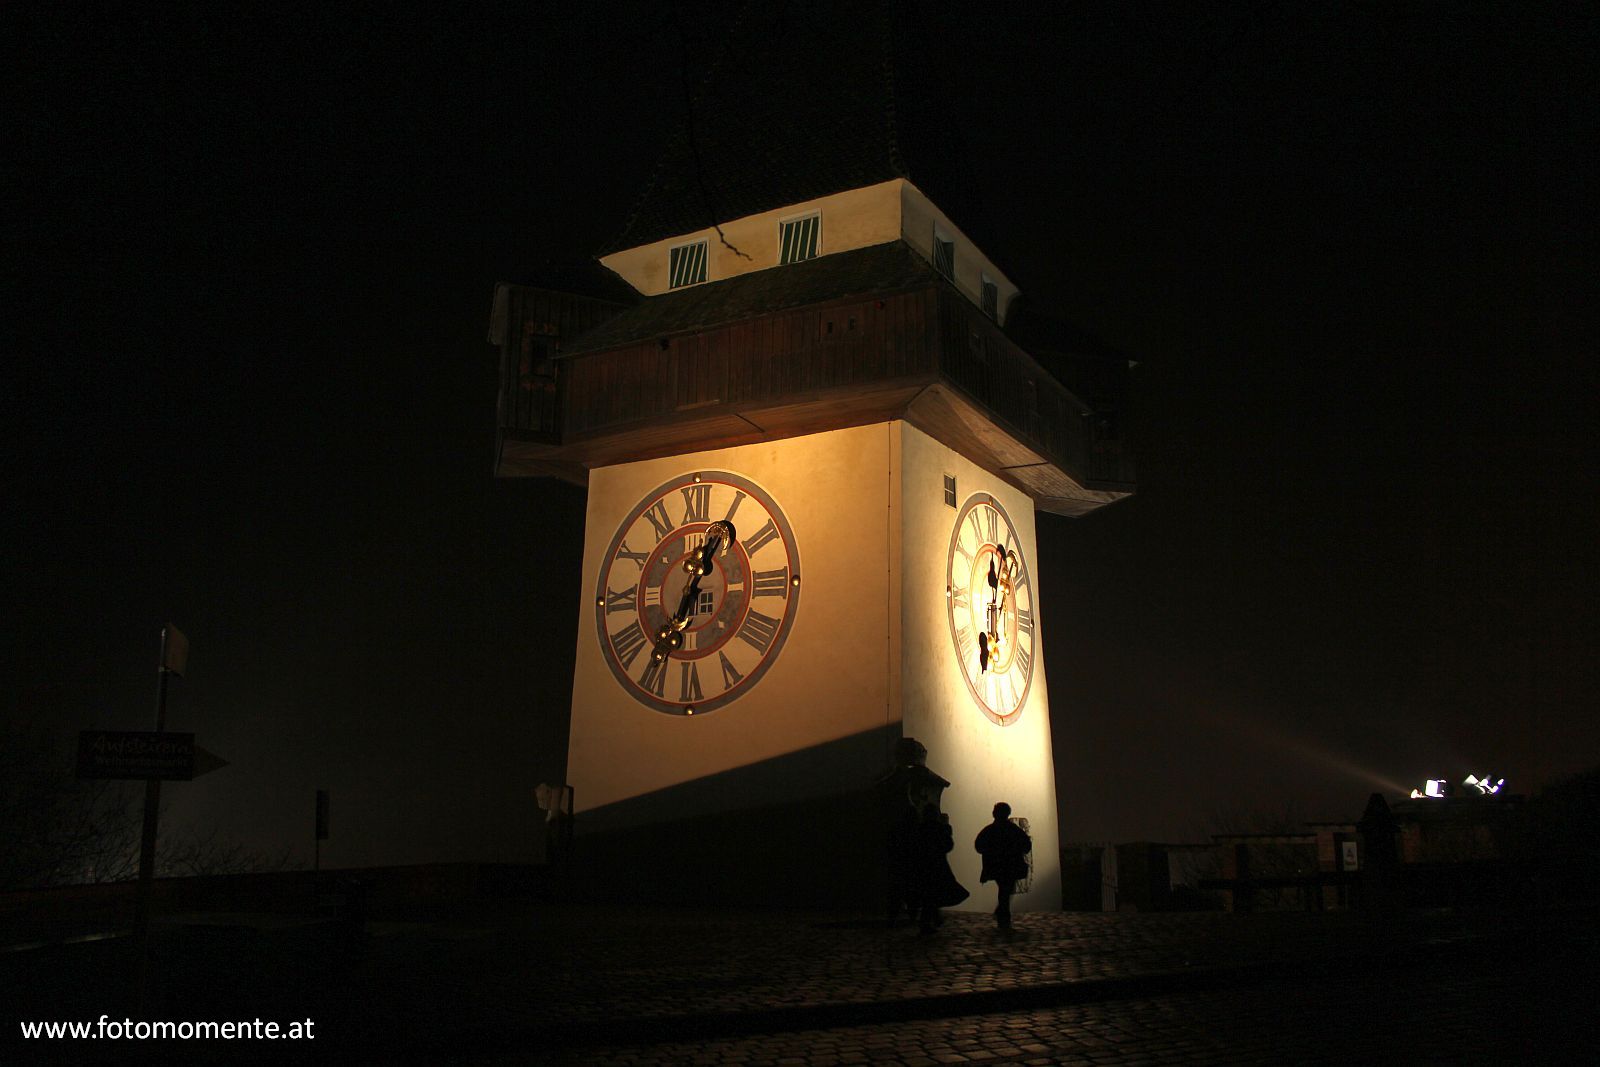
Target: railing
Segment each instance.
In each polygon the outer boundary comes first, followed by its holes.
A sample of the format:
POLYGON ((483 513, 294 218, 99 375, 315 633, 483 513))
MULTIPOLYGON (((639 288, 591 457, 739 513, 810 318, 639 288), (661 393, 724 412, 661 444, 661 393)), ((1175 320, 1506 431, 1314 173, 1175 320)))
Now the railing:
POLYGON ((780 405, 843 387, 941 379, 962 392, 1015 437, 1080 481, 1113 485, 1132 483, 1132 465, 1116 436, 1115 413, 1093 411, 1006 337, 994 322, 952 290, 938 286, 774 313, 711 328, 543 362, 524 359, 508 382, 514 389, 514 404, 503 404, 503 426, 528 433, 550 434, 550 443, 571 443, 616 432, 656 420, 713 412, 720 406, 780 405))
POLYGON ((1092 483, 1130 483, 1134 480, 1131 460, 1124 455, 1115 412, 1094 411, 1051 376, 1028 353, 1009 339, 992 320, 956 293, 939 292, 940 366, 943 376, 996 417, 1017 438, 1076 477, 1092 483))
POLYGON ((522 438, 559 443, 562 428, 556 353, 561 338, 577 336, 623 310, 622 305, 530 287, 505 285, 497 291, 493 327, 498 334, 500 351, 499 396, 499 425, 502 432, 510 431, 522 438))
POLYGON ((932 367, 928 327, 931 291, 921 290, 837 304, 786 311, 695 332, 560 360, 563 417, 569 441, 637 422, 714 405, 776 403, 798 396, 838 387, 891 380, 927 373, 932 367))

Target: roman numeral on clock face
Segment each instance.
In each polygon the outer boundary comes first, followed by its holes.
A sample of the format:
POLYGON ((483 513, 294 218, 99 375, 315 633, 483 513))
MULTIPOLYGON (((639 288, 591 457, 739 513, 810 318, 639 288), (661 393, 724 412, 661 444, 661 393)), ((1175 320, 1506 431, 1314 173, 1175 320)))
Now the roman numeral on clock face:
POLYGON ((658 660, 652 655, 647 661, 643 672, 640 678, 640 686, 659 698, 663 697, 666 671, 671 657, 666 657, 658 660))
POLYGON ((754 572, 752 597, 772 596, 786 597, 789 588, 788 573, 788 567, 778 569, 754 572))
POLYGON ((629 667, 645 643, 645 636, 638 622, 634 621, 622 630, 610 636, 618 659, 625 669, 629 667))
POLYGON ((685 509, 682 524, 708 521, 711 486, 706 484, 697 484, 686 487, 681 490, 684 500, 685 509))
POLYGON ((649 552, 637 552, 630 550, 627 541, 622 541, 616 557, 630 559, 642 571, 649 556, 649 552))
POLYGON ((645 511, 643 517, 650 522, 654 532, 655 539, 658 543, 672 530, 673 526, 663 501, 657 500, 645 511))
POLYGON ((769 518, 765 524, 753 535, 744 541, 746 553, 753 556, 764 546, 778 536, 778 532, 772 519, 769 518))
POLYGON ((990 508, 976 508, 967 515, 973 534, 980 545, 985 543, 994 544, 998 543, 998 514, 990 508))
POLYGON ((696 662, 686 661, 681 664, 680 695, 680 700, 685 702, 703 700, 703 694, 698 676, 698 666, 696 662))
POLYGON ((743 679, 743 675, 737 670, 726 655, 720 651, 718 652, 724 687, 726 689, 730 689, 743 679))
POLYGON ((634 585, 625 590, 619 591, 607 590, 605 596, 605 611, 607 615, 619 611, 627 611, 633 609, 638 586, 634 585))
POLYGON ((762 614, 752 609, 748 613, 744 624, 736 635, 763 654, 766 653, 777 631, 778 620, 762 614))

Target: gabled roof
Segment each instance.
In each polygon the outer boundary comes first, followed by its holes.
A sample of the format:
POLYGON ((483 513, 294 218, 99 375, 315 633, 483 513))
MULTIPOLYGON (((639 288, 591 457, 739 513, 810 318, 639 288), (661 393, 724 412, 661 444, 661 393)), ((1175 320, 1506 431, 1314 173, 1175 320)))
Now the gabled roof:
POLYGON ((561 356, 612 348, 690 330, 703 330, 740 319, 855 295, 888 292, 943 280, 923 258, 902 241, 895 241, 680 289, 646 299, 590 331, 562 345, 561 356))
POLYGON ((519 270, 518 275, 520 285, 567 293, 625 305, 635 304, 641 299, 640 294, 618 275, 594 259, 566 260, 546 259, 519 270))
POLYGON ((686 95, 673 77, 663 82, 663 103, 673 133, 649 177, 621 232, 597 253, 603 255, 803 201, 896 178, 909 178, 981 246, 981 224, 971 167, 941 97, 960 90, 959 72, 934 54, 957 43, 930 39, 925 15, 885 0, 852 3, 765 0, 747 3, 733 15, 714 46, 696 51, 687 59, 674 55, 662 68, 676 75, 679 61, 689 63, 690 86, 686 95))

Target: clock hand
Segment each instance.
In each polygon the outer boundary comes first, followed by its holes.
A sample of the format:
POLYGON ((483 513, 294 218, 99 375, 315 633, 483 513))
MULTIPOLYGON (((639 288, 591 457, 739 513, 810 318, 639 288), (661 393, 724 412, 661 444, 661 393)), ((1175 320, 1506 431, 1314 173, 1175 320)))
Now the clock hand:
POLYGON ((682 633, 693 613, 692 609, 698 597, 701 580, 711 573, 713 557, 724 554, 737 535, 731 522, 721 521, 712 524, 707 528, 705 541, 697 555, 684 559, 684 570, 692 576, 680 598, 677 609, 658 633, 653 650, 653 658, 660 662, 683 643, 682 633))
POLYGON ((995 558, 990 556, 987 581, 991 589, 990 600, 986 610, 986 627, 979 635, 979 651, 980 671, 987 671, 991 648, 998 644, 998 631, 996 595, 999 585, 999 580, 996 569, 995 558))
POLYGON ((1001 560, 997 577, 995 602, 990 619, 991 623, 990 647, 994 658, 998 660, 1004 658, 1008 631, 1007 616, 1015 611, 1015 580, 1020 568, 1020 562, 1015 551, 1001 545, 996 552, 1001 560))

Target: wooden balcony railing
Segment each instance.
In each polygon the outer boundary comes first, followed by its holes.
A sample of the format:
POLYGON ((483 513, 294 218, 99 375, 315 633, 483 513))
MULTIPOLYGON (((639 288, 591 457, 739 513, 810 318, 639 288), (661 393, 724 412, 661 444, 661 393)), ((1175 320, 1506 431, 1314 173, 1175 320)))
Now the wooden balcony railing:
POLYGON ((960 389, 1019 440, 1087 485, 1132 485, 1134 478, 1131 456, 1123 451, 1117 411, 1092 409, 1048 373, 1030 354, 1010 340, 987 315, 956 293, 945 290, 939 291, 939 370, 943 378, 960 389))
MULTIPOLYGON (((1014 440, 1086 487, 1132 491, 1132 457, 1123 452, 1114 412, 1093 410, 1054 378, 980 310, 943 283, 810 306, 602 350, 560 357, 554 343, 587 316, 596 323, 615 308, 548 305, 548 294, 530 290, 502 345, 500 424, 505 435, 568 452, 656 425, 767 411, 789 405, 838 403, 841 426, 850 424, 852 396, 876 395, 878 404, 908 403, 923 387, 941 385, 956 392, 1014 440)), ((578 462, 615 462, 613 450, 602 460, 571 455, 578 462)), ((863 400, 854 414, 876 409, 863 400)))
POLYGON ((786 311, 658 340, 654 339, 607 351, 582 354, 560 361, 566 434, 570 441, 625 425, 719 404, 744 406, 781 403, 787 399, 839 387, 893 380, 931 373, 933 362, 929 339, 933 292, 923 290, 786 311))

